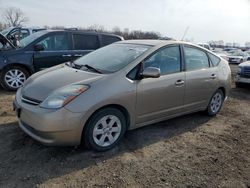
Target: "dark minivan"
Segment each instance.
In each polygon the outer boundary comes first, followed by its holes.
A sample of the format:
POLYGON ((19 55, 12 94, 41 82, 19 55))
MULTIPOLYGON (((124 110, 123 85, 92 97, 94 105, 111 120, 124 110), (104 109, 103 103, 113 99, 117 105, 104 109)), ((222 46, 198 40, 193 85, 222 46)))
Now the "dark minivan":
POLYGON ((99 48, 124 39, 120 36, 110 34, 95 32, 91 32, 75 30, 45 30, 33 34, 21 40, 18 47, 14 47, 9 40, 3 37, 5 36, 0 36, 0 82, 3 87, 8 90, 16 90, 23 85, 24 82, 31 74, 46 68, 60 64, 65 62, 72 61, 82 56, 99 48))

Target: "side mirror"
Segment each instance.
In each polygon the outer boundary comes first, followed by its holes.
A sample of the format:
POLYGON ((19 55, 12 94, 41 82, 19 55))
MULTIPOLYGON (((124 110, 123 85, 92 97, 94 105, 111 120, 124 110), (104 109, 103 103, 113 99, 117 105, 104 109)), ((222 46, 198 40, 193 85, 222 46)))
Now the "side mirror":
POLYGON ((153 67, 149 67, 145 68, 143 72, 141 74, 142 77, 145 78, 159 78, 161 73, 159 68, 153 67))
POLYGON ((41 44, 36 44, 34 47, 34 51, 43 51, 45 49, 43 45, 41 44))

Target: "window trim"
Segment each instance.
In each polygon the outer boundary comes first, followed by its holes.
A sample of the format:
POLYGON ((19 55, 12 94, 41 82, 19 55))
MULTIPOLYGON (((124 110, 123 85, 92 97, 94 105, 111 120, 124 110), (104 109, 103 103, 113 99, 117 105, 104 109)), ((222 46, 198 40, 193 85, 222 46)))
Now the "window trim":
POLYGON ((184 71, 187 72, 196 71, 204 69, 209 69, 213 67, 214 67, 207 53, 208 53, 207 51, 203 49, 196 46, 195 46, 188 44, 181 44, 181 46, 183 53, 184 67, 184 71), (185 51, 185 47, 193 48, 201 51, 205 53, 208 60, 209 66, 210 67, 199 69, 191 70, 187 70, 186 65, 185 51))
POLYGON ((212 66, 212 67, 216 67, 219 66, 220 62, 221 64, 221 58, 209 52, 207 52, 207 55, 209 59, 212 66), (214 56, 218 58, 219 59, 219 63, 216 65, 214 65, 209 55, 209 54, 214 56))

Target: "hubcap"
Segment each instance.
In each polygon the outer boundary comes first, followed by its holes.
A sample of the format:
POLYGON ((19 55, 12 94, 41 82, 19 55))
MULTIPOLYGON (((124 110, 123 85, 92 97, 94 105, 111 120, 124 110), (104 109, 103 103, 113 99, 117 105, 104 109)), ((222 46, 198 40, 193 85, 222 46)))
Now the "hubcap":
POLYGON ((210 106, 213 113, 217 113, 221 106, 222 102, 222 95, 220 93, 216 93, 213 97, 211 101, 211 102, 210 106))
POLYGON ((4 78, 6 83, 8 84, 8 86, 16 89, 22 86, 23 86, 25 79, 26 81, 26 77, 25 75, 21 70, 17 69, 12 69, 10 70, 6 73, 4 78))
POLYGON ((118 117, 117 117, 113 115, 108 115, 103 117, 95 124, 93 132, 93 138, 95 143, 99 146, 105 147, 109 146, 115 142, 118 138, 121 132, 121 122, 118 117))

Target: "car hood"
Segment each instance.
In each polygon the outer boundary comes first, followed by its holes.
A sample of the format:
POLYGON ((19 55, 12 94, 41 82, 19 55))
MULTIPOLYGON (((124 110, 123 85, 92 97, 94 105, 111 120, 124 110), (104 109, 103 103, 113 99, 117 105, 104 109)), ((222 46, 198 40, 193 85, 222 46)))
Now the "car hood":
POLYGON ((4 44, 10 43, 9 44, 14 50, 15 47, 13 43, 8 40, 5 36, 0 33, 0 42, 4 44))
POLYGON ((42 101, 52 92, 59 88, 72 84, 76 83, 81 84, 89 84, 105 76, 105 75, 93 73, 75 69, 67 66, 65 65, 59 65, 39 72, 31 76, 26 82, 21 90, 21 92, 22 96, 29 99, 33 99, 37 101, 42 101))
POLYGON ((245 61, 247 62, 244 62, 240 64, 238 65, 242 67, 245 66, 250 66, 250 61, 245 61))

